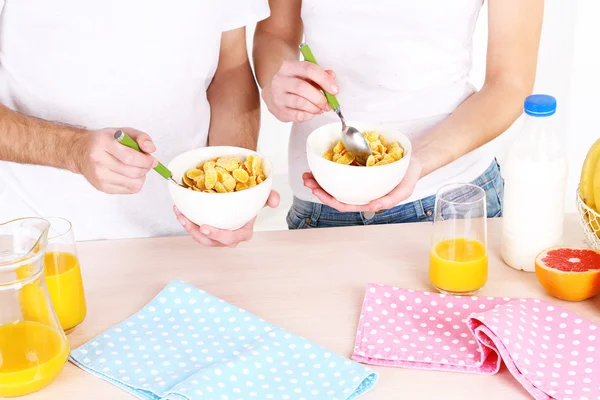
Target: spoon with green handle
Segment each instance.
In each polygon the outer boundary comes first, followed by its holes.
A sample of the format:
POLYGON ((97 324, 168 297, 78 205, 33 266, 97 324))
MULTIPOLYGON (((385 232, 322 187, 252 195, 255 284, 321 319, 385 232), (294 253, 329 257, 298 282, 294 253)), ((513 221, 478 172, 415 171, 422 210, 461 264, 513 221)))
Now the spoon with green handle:
MULTIPOLYGON (((352 153, 365 159, 372 154, 372 152, 368 143, 361 133, 355 128, 351 126, 347 126, 338 101, 335 96, 323 90, 323 92, 328 102, 332 109, 339 117, 342 123, 342 142, 345 148, 352 153)), ((318 64, 308 44, 304 43, 300 45, 300 50, 305 60, 318 66, 318 64)))
MULTIPOLYGON (((137 142, 121 130, 115 131, 114 138, 117 140, 123 145, 133 149, 139 152, 142 152, 137 142)), ((163 177, 168 180, 170 180, 176 184, 183 187, 185 187, 173 179, 172 172, 166 167, 162 163, 158 162, 158 165, 153 169, 163 177)))

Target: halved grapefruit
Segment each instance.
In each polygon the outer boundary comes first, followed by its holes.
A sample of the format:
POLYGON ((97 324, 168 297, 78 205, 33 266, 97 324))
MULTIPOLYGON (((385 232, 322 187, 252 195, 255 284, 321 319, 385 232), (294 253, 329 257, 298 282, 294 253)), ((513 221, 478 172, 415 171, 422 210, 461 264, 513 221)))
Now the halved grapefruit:
POLYGON ((592 249, 579 247, 555 247, 546 250, 538 255, 535 262, 536 275, 541 284, 549 294, 557 298, 568 301, 581 301, 594 296, 600 292, 600 252, 592 249))

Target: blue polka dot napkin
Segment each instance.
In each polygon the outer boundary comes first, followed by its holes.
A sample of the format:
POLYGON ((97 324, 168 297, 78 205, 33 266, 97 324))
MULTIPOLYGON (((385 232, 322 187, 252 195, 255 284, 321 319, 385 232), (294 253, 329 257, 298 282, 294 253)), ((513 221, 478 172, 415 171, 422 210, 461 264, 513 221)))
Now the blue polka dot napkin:
POLYGON ((378 381, 378 374, 360 364, 333 353, 189 285, 174 280, 137 314, 73 351, 69 360, 86 371, 110 382, 141 399, 195 400, 200 399, 233 400, 243 399, 336 400, 357 398, 371 389, 378 381))

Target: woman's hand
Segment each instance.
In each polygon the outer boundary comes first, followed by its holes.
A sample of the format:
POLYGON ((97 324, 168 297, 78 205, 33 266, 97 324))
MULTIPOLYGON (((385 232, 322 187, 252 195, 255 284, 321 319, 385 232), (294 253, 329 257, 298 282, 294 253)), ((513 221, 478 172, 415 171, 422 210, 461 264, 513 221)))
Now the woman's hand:
POLYGON ((335 209, 341 212, 365 212, 369 211, 374 212, 390 209, 394 207, 411 196, 416 185, 421 176, 422 170, 421 164, 418 159, 412 158, 406 173, 400 184, 393 189, 390 193, 378 199, 373 200, 369 204, 359 206, 346 204, 338 201, 320 187, 313 175, 309 172, 303 174, 304 185, 313 191, 312 192, 322 203, 335 209))
POLYGON ((320 88, 334 95, 339 93, 334 71, 326 71, 319 66, 305 61, 285 61, 269 85, 265 86, 262 92, 262 97, 271 113, 282 122, 301 122, 309 120, 315 116, 331 110, 326 98, 320 88))

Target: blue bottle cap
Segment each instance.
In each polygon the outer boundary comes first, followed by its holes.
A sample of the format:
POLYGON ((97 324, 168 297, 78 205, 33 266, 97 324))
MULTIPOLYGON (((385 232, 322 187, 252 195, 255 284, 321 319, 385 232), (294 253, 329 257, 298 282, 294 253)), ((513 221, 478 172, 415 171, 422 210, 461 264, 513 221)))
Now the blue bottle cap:
POLYGON ((532 95, 527 97, 524 103, 524 109, 525 113, 531 116, 538 117, 545 117, 553 115, 556 111, 557 101, 553 96, 540 94, 532 95))

